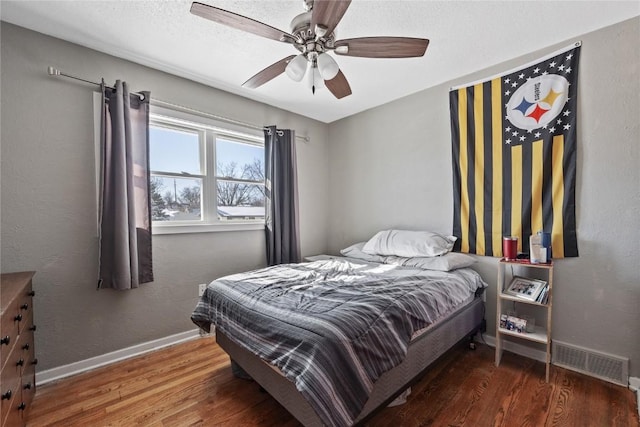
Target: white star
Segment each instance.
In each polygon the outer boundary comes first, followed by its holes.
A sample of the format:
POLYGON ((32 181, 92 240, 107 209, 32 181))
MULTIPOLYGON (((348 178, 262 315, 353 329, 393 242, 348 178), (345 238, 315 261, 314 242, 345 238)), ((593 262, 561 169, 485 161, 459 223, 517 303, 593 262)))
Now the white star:
POLYGON ((525 139, 525 136, 522 136, 519 138, 521 142, 525 141, 526 137, 525 139))
POLYGON ((565 71, 566 73, 570 73, 572 70, 571 66, 570 68, 569 66, 565 71))
POLYGON ((538 72, 539 74, 540 69, 537 67, 532 71, 537 74, 538 72))
POLYGON ((572 53, 570 54, 566 57, 566 60, 570 60, 572 58, 573 54, 572 53))
POLYGON ((509 96, 511 92, 508 90, 505 92, 505 96, 509 96))
POLYGON ((505 128, 505 132, 510 132, 511 131, 511 127, 509 126, 505 128))
POLYGON ((552 133, 554 133, 556 129, 554 128, 556 127, 551 127, 550 129, 549 127, 549 132, 552 133))
POLYGON ((515 82, 514 82, 510 85, 515 88, 516 86, 517 88, 517 83, 515 82))
POLYGON ((567 110, 563 112, 563 114, 565 117, 570 115, 570 111, 568 110, 567 110))
POLYGON ((556 63, 555 61, 551 62, 549 65, 551 68, 555 67, 556 63))
POLYGON ((558 68, 558 70, 563 71, 565 67, 564 65, 560 65, 558 68))
POLYGON ((547 129, 547 124, 545 124, 544 126, 543 124, 543 129, 547 129))
POLYGON ((545 71, 541 74, 543 75, 547 75, 548 73, 549 72, 545 71))
POLYGON ((511 143, 511 139, 508 139, 504 142, 508 145, 512 144, 511 143))
POLYGON ((539 138, 541 135, 541 133, 539 132, 537 132, 533 135, 537 138, 539 138))
POLYGON ((562 124, 562 120, 560 119, 558 119, 557 122, 558 125, 562 124))
POLYGON ((569 130, 571 126, 569 123, 567 125, 566 123, 563 127, 564 130, 569 130))
POLYGON ((518 131, 514 131, 513 133, 512 131, 512 135, 515 137, 520 133, 518 131))
POLYGON ((524 73, 521 73, 518 77, 519 79, 523 79, 524 77, 524 73))
POLYGON ((510 79, 508 78, 506 78, 504 82, 506 83, 510 83, 510 79))

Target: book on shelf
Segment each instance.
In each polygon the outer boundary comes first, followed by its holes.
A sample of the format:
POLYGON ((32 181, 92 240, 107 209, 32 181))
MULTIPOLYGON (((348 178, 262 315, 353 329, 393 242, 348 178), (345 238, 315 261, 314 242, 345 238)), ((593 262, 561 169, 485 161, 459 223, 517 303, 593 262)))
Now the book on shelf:
POLYGON ((548 302, 548 285, 546 285, 541 291, 536 300, 536 302, 540 303, 541 304, 547 304, 548 302))

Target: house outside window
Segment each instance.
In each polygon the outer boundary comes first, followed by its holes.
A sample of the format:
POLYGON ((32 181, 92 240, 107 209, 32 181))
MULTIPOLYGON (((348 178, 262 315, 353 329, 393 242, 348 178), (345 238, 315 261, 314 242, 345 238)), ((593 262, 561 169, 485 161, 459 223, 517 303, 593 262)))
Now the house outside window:
POLYGON ((154 234, 260 229, 264 227, 265 205, 264 139, 261 131, 223 123, 193 114, 152 106, 150 118, 149 140, 151 179, 151 205, 154 234))

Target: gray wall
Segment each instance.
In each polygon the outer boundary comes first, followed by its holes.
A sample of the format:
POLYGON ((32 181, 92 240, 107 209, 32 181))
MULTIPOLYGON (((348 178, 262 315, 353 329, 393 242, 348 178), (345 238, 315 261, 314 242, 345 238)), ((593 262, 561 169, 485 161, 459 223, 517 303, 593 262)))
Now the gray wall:
MULTIPOLYGON (((393 227, 451 232, 452 226, 452 199, 451 146, 448 92, 450 87, 488 77, 527 63, 579 39, 583 41, 579 78, 578 159, 576 199, 577 205, 577 229, 580 258, 557 260, 554 276, 553 338, 559 340, 631 359, 631 376, 640 376, 640 231, 640 153, 639 149, 640 91, 640 17, 624 22, 510 61, 331 124, 329 129, 331 207, 329 249, 334 253, 352 243, 368 239, 378 230, 393 227)), ((494 335, 496 259, 478 256, 477 268, 490 284, 486 316, 490 335, 494 335)))
MULTIPOLYGON (((95 291, 96 257, 92 87, 45 75, 49 64, 70 73, 92 79, 125 80, 136 90, 150 90, 156 98, 248 122, 294 128, 298 133, 312 137, 309 143, 298 142, 303 254, 333 252, 389 226, 450 232, 452 225, 451 157, 448 102, 449 87, 504 71, 569 44, 563 43, 328 125, 2 22, 1 37, 1 265, 2 271, 35 270, 37 341, 40 371, 194 328, 188 318, 196 302, 197 284, 237 271, 264 265, 264 236, 258 231, 155 236, 154 242, 155 282, 129 292, 95 291)), ((640 201, 640 159, 638 139, 640 63, 640 19, 634 19, 581 37, 580 91, 577 212, 580 257, 556 262, 554 310, 554 338, 597 350, 631 358, 631 375, 640 376, 640 313, 639 221, 640 201)), ((496 259, 479 257, 478 269, 490 284, 487 317, 490 332, 494 328, 496 259)))
POLYGON ((34 286, 37 293, 35 300, 36 346, 41 371, 151 340, 194 329, 189 317, 197 301, 197 285, 227 274, 260 267, 265 264, 264 231, 225 232, 155 236, 153 249, 156 281, 131 291, 96 290, 97 253, 92 92, 96 87, 69 80, 50 78, 46 71, 49 64, 67 73, 96 81, 103 77, 110 84, 121 78, 135 90, 150 90, 154 98, 254 124, 276 124, 282 128, 294 128, 298 134, 311 136, 310 142, 297 142, 298 158, 302 253, 308 255, 325 251, 327 244, 328 166, 327 125, 269 106, 2 22, 1 35, 1 271, 35 270, 34 286))

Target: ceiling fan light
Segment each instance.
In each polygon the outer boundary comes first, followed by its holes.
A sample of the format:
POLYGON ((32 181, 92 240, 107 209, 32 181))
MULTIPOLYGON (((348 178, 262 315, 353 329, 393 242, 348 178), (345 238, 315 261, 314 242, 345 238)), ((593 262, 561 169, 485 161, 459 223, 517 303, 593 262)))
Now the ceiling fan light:
POLYGON ((297 82, 300 82, 304 76, 306 71, 308 61, 304 55, 300 54, 291 60, 288 64, 285 69, 286 74, 293 80, 297 82))
POLYGON ((337 75, 339 71, 339 67, 337 63, 331 56, 326 53, 323 53, 318 56, 317 61, 318 69, 321 75, 324 80, 331 80, 337 75))
POLYGON ((347 54, 349 50, 349 49, 348 45, 340 45, 342 46, 338 46, 334 49, 337 54, 347 54))

